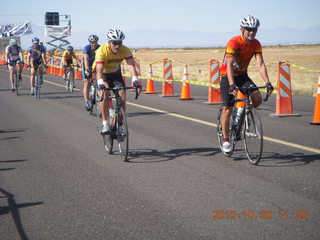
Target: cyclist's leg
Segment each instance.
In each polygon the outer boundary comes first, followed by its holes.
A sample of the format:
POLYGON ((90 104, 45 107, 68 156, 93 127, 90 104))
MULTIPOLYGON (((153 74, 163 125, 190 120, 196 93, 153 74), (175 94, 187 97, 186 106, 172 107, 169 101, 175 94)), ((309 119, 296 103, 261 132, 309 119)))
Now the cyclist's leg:
POLYGON ((35 92, 32 91, 34 91, 35 85, 35 67, 34 69, 35 62, 34 64, 30 69, 31 74, 30 77, 30 82, 31 94, 35 92))
MULTIPOLYGON (((109 115, 109 91, 104 91, 104 94, 103 99, 100 103, 100 108, 102 115, 102 121, 108 121, 109 115)), ((110 86, 110 82, 107 79, 107 77, 105 73, 104 76, 104 81, 107 88, 111 87, 110 86)))
MULTIPOLYGON (((250 95, 250 100, 253 107, 255 108, 259 107, 262 103, 262 96, 259 90, 249 91, 245 91, 244 89, 244 93, 246 93, 250 95)), ((248 75, 246 75, 243 80, 242 87, 256 86, 256 84, 250 79, 248 75)))
POLYGON ((223 109, 221 117, 221 126, 223 135, 225 140, 228 140, 229 136, 230 122, 230 118, 232 114, 233 108, 233 104, 232 104, 234 96, 229 94, 229 85, 227 76, 221 76, 220 89, 223 102, 224 109, 223 109))
POLYGON ((14 87, 14 70, 13 66, 9 65, 8 66, 9 72, 9 76, 11 88, 12 90, 14 87))

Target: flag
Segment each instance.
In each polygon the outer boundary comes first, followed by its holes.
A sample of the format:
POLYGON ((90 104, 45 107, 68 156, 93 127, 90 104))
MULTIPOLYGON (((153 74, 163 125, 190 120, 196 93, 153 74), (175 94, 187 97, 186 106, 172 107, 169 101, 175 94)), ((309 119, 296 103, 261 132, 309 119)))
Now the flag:
POLYGON ((32 34, 31 22, 24 22, 22 23, 12 24, 0 25, 0 38, 13 37, 21 36, 24 35, 28 34, 32 34))

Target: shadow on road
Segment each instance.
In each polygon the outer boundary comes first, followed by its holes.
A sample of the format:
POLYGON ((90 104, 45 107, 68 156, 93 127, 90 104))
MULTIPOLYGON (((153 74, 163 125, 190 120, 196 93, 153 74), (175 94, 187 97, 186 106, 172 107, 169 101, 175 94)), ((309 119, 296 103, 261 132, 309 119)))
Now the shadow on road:
MULTIPOLYGON (((0 160, 0 164, 3 163, 10 163, 21 162, 28 161, 28 159, 18 159, 14 160, 0 160)), ((0 171, 8 171, 17 169, 15 168, 11 168, 13 167, 7 168, 9 167, 3 168, 0 167, 0 171)))
POLYGON ((28 238, 24 230, 22 222, 19 211, 20 208, 29 207, 39 205, 44 203, 42 202, 37 202, 23 203, 17 204, 14 198, 14 195, 8 192, 1 188, 0 189, 0 199, 2 198, 6 198, 7 200, 7 206, 0 206, 0 215, 9 214, 11 214, 12 218, 14 222, 19 235, 22 240, 28 240, 28 238))
POLYGON ((187 148, 185 149, 173 149, 166 151, 160 151, 153 149, 148 149, 130 150, 130 157, 129 161, 132 163, 150 163, 168 161, 173 160, 179 157, 184 156, 212 156, 217 154, 221 152, 220 148, 187 148))
POLYGON ((259 162, 259 166, 268 167, 290 167, 306 165, 311 163, 315 161, 319 161, 320 159, 320 154, 314 154, 308 155, 301 153, 284 154, 274 153, 264 153, 260 163, 259 162))

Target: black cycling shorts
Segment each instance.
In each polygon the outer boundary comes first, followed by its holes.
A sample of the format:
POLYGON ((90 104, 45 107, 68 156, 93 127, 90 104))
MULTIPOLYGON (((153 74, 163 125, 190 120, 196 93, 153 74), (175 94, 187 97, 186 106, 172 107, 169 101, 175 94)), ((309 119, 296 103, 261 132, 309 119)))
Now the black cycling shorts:
POLYGON ((125 84, 123 80, 121 70, 120 70, 113 73, 103 73, 103 80, 109 84, 110 88, 112 88, 119 84, 123 87, 125 87, 125 84))
MULTIPOLYGON (((224 106, 232 107, 234 104, 234 96, 233 94, 229 94, 229 84, 227 76, 223 76, 221 77, 220 86, 220 92, 222 97, 223 105, 224 106)), ((251 85, 256 86, 252 80, 251 80, 247 74, 242 74, 244 75, 234 76, 234 79, 236 86, 241 87, 246 87, 251 85)), ((254 90, 243 90, 240 92, 243 92, 245 94, 251 95, 254 90)))

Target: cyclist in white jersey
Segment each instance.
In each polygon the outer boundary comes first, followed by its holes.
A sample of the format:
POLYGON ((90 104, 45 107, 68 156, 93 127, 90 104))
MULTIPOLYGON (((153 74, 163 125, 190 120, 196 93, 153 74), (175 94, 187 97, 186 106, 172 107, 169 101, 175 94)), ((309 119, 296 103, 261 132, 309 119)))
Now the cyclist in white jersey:
POLYGON ((14 38, 9 41, 9 45, 6 47, 5 54, 6 52, 5 57, 7 65, 8 65, 10 77, 11 91, 15 92, 14 83, 14 75, 13 66, 16 64, 18 64, 18 74, 20 82, 22 79, 21 75, 22 71, 23 61, 23 52, 20 46, 18 46, 17 42, 14 38))

